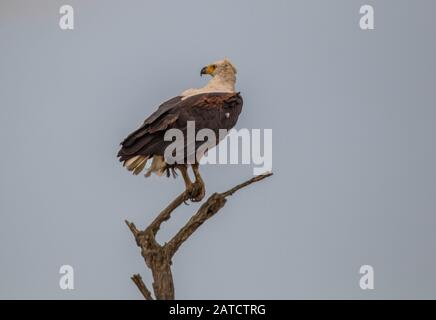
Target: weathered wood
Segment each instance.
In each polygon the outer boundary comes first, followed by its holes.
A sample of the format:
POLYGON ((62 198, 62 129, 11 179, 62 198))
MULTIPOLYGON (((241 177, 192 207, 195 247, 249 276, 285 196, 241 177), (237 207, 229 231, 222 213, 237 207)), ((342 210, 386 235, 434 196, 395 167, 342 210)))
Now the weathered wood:
MULTIPOLYGON (((133 222, 125 221, 133 235, 144 259, 145 263, 152 273, 153 279, 153 290, 155 299, 162 300, 171 300, 175 298, 175 294, 173 278, 171 270, 172 258, 180 247, 204 222, 213 216, 226 204, 227 198, 239 190, 251 184, 262 180, 272 175, 272 172, 254 177, 222 193, 214 193, 205 201, 194 215, 190 219, 176 234, 169 242, 163 245, 159 244, 156 240, 156 235, 162 223, 170 219, 172 212, 183 203, 187 201, 190 197, 189 192, 185 191, 175 199, 163 210, 160 213, 146 229, 142 231, 137 229, 133 222)), ((136 274, 131 278, 145 299, 149 300, 153 299, 151 293, 147 288, 140 275, 136 274)))

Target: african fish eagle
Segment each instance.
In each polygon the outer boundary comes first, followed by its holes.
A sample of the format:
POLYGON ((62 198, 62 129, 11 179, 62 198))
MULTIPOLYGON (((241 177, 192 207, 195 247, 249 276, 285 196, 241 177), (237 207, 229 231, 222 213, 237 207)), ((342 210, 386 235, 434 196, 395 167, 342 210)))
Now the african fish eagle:
MULTIPOLYGON (((173 142, 164 140, 165 133, 171 129, 176 128, 182 131, 186 137, 187 121, 195 121, 195 133, 202 129, 212 129, 217 138, 213 144, 217 145, 222 138, 219 133, 220 129, 230 129, 235 126, 242 108, 243 102, 240 92, 235 92, 236 69, 228 59, 224 59, 211 64, 201 69, 200 75, 210 75, 211 79, 204 87, 196 89, 188 89, 177 96, 161 104, 156 111, 147 118, 140 127, 125 138, 118 153, 119 159, 127 169, 137 175, 143 170, 148 160, 153 160, 145 175, 147 177, 154 173, 160 176, 165 172, 170 177, 170 169, 175 177, 175 168, 180 171, 184 180, 186 189, 191 200, 197 202, 202 200, 205 194, 205 187, 199 171, 198 158, 191 165, 196 180, 191 182, 188 171, 187 151, 183 160, 169 164, 164 157, 165 148, 173 142)), ((195 147, 196 151, 204 142, 196 142, 195 147)), ((187 143, 185 138, 184 147, 186 152, 187 143)))

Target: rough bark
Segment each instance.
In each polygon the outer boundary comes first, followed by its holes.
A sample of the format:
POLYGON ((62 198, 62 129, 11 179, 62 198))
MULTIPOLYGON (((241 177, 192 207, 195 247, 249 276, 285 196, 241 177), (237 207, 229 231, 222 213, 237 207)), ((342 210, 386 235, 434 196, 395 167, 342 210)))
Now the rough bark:
MULTIPOLYGON (((156 235, 162 223, 170 219, 172 212, 183 203, 189 199, 189 195, 186 191, 182 193, 167 206, 153 221, 145 230, 138 230, 133 222, 125 221, 133 235, 144 259, 145 263, 152 273, 153 279, 153 290, 155 299, 162 300, 162 299, 171 300, 175 298, 174 288, 174 284, 171 270, 172 258, 180 247, 204 222, 213 216, 225 205, 227 198, 239 190, 251 184, 262 180, 272 175, 272 172, 254 177, 222 193, 214 193, 205 201, 194 215, 190 219, 174 236, 170 241, 162 245, 156 241, 156 235)), ((146 300, 153 300, 152 294, 143 281, 140 275, 137 274, 130 277, 146 300)))

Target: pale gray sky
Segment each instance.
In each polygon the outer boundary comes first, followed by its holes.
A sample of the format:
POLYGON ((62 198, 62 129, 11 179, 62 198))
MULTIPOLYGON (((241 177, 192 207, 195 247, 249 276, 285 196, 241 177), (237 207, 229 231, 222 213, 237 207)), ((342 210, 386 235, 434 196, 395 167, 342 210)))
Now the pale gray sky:
MULTIPOLYGON (((0 165, 0 298, 84 298, 141 298, 129 277, 139 272, 149 284, 151 277, 123 220, 128 218, 143 228, 183 187, 182 179, 132 177, 115 159, 119 142, 164 100, 188 88, 205 84, 198 72, 205 64, 228 56, 238 68, 238 86, 245 103, 237 128, 269 128, 273 130, 273 177, 238 193, 216 217, 206 223, 180 250, 172 262, 177 298, 436 298, 436 237, 436 179, 435 122, 436 26, 434 1, 368 1, 332 0, 270 1, 236 0, 210 1, 68 0, 75 10, 75 31, 61 31, 58 25, 60 1, 1 0, 0 5, 0 127, 3 149, 0 165), (359 30, 359 7, 365 3, 375 5, 375 31, 359 30), (59 267, 65 263, 75 267, 75 291, 62 291, 59 287, 59 267), (375 291, 362 291, 359 287, 359 267, 367 263, 375 268, 375 291)), ((202 167, 208 193, 223 190, 252 176, 252 166, 219 165, 202 167)), ((181 207, 159 235, 159 240, 167 240, 189 217, 197 206, 181 207)))

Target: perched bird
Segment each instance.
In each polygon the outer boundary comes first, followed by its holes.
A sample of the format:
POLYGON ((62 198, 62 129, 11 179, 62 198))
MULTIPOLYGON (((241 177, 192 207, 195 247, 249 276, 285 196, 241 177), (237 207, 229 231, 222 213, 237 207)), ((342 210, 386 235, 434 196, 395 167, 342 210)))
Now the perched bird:
MULTIPOLYGON (((160 176, 165 172, 170 176, 170 170, 175 177, 175 169, 180 171, 184 180, 186 189, 192 201, 201 201, 205 194, 205 187, 199 171, 198 158, 191 165, 196 180, 191 182, 188 171, 187 151, 183 160, 173 163, 167 163, 164 156, 165 150, 172 142, 163 140, 166 131, 174 128, 179 129, 186 135, 188 121, 195 121, 195 133, 202 129, 209 129, 213 130, 217 138, 213 145, 219 144, 219 129, 230 129, 234 127, 242 109, 243 101, 240 93, 235 92, 236 69, 228 59, 224 59, 211 64, 201 69, 200 75, 210 75, 211 79, 203 88, 189 89, 177 96, 161 104, 156 111, 147 118, 140 127, 125 138, 118 153, 119 159, 127 169, 137 176, 145 167, 148 160, 152 162, 145 174, 147 178, 152 172, 160 176)), ((195 151, 205 142, 195 142, 195 151)), ((187 143, 185 138, 185 152, 187 148, 187 143)))

